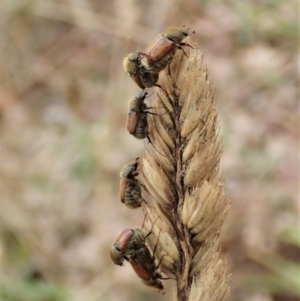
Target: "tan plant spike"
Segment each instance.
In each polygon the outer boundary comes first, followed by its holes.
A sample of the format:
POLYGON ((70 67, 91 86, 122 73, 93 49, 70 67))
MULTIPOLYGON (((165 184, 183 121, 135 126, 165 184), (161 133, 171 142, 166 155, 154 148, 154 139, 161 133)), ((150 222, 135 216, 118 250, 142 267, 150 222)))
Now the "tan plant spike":
POLYGON ((219 165, 222 152, 222 144, 218 134, 218 123, 215 97, 211 82, 208 77, 207 69, 203 64, 204 55, 189 37, 183 41, 191 45, 196 49, 184 46, 184 51, 177 50, 170 66, 170 75, 167 68, 160 72, 158 84, 164 89, 155 87, 155 95, 151 105, 155 114, 147 114, 149 135, 153 144, 146 144, 146 153, 140 160, 140 177, 145 189, 151 196, 148 201, 142 204, 145 214, 144 229, 147 233, 152 227, 152 234, 148 237, 147 242, 152 251, 157 242, 155 255, 157 263, 161 261, 159 269, 169 277, 177 281, 177 301, 218 301, 229 300, 229 275, 227 271, 227 261, 220 253, 219 233, 229 207, 224 179, 219 170, 219 165))

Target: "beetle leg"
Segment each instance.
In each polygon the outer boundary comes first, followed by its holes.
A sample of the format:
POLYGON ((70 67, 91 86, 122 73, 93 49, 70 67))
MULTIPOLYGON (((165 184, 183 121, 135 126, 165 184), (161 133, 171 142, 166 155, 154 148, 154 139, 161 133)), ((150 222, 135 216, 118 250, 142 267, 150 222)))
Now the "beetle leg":
POLYGON ((170 67, 170 63, 168 63, 168 74, 171 78, 172 82, 173 80, 171 73, 170 67))
POLYGON ((131 173, 131 177, 133 178, 139 175, 138 171, 135 171, 131 173))
POLYGON ((189 57, 184 50, 180 45, 176 46, 183 51, 184 54, 188 59, 189 57))
MULTIPOLYGON (((152 226, 150 230, 146 236, 145 235, 145 240, 151 233, 152 235, 152 230, 156 222, 159 217, 160 216, 158 216, 152 225, 152 226)), ((144 220, 145 222, 145 219, 144 220)))
MULTIPOLYGON (((164 254, 160 259, 160 260, 156 268, 156 269, 160 269, 159 268, 162 262, 162 259, 166 256, 168 255, 166 254, 164 254)), ((159 276, 159 279, 163 279, 165 278, 160 278, 159 276)), ((169 279, 171 278, 168 278, 165 280, 169 279)))
POLYGON ((149 54, 142 52, 138 52, 138 53, 143 55, 153 60, 153 57, 149 54))
MULTIPOLYGON (((129 262, 130 259, 124 254, 123 253, 123 258, 127 261, 129 262)), ((122 265, 124 266, 123 263, 122 265)))
POLYGON ((189 57, 186 53, 183 48, 183 46, 187 46, 193 49, 197 49, 193 47, 189 44, 185 43, 181 43, 177 45, 178 48, 182 50, 185 55, 185 56, 189 58, 189 57))
MULTIPOLYGON (((177 280, 174 278, 166 277, 162 277, 158 272, 158 277, 156 278, 163 280, 168 280, 172 279, 173 280, 177 280)), ((166 254, 164 254, 160 259, 160 260, 156 268, 158 270, 162 262, 162 260, 165 256, 169 256, 166 254)))
POLYGON ((167 93, 166 90, 164 90, 162 86, 158 84, 153 85, 160 88, 166 93, 167 93))
POLYGON ((148 112, 146 111, 147 114, 156 115, 157 116, 161 116, 168 113, 169 112, 162 113, 164 114, 159 114, 151 112, 148 112))
MULTIPOLYGON (((148 214, 147 212, 144 216, 143 223, 142 222, 142 227, 140 228, 144 229, 143 228, 146 217, 148 214)), ((148 237, 150 235, 149 233, 148 237)))
POLYGON ((162 86, 158 84, 154 84, 154 86, 161 88, 167 95, 168 97, 169 95, 169 94, 162 86))
MULTIPOLYGON (((157 247, 158 243, 161 230, 160 228, 159 232, 156 244, 153 250, 153 254, 152 257, 155 258, 155 254, 157 247)), ((163 256, 162 257, 163 259, 163 256)))
POLYGON ((167 157, 165 155, 158 151, 156 147, 154 145, 150 138, 148 132, 146 136, 149 143, 152 144, 153 148, 160 154, 165 157, 167 157))
POLYGON ((145 113, 153 115, 161 116, 167 113, 167 112, 163 114, 159 114, 147 111, 147 110, 154 109, 160 109, 160 108, 164 109, 164 107, 146 107, 143 111, 143 113, 145 113))
POLYGON ((149 193, 149 192, 146 186, 142 183, 140 183, 141 187, 147 192, 149 193))
POLYGON ((191 45, 187 43, 182 42, 178 45, 181 46, 187 46, 193 49, 197 49, 191 46, 191 45))

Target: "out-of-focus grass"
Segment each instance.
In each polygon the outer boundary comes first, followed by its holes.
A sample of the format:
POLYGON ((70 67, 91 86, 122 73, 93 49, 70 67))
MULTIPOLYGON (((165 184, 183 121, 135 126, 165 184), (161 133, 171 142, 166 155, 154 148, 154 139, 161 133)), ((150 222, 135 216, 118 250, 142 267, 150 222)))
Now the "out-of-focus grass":
POLYGON ((272 262, 272 266, 269 267, 273 275, 261 277, 263 276, 252 279, 252 284, 255 289, 258 290, 266 291, 273 294, 278 294, 290 296, 294 296, 300 298, 300 265, 294 262, 286 260, 281 257, 279 257, 274 254, 268 259, 272 262))
POLYGON ((69 300, 67 295, 65 291, 61 287, 41 281, 27 280, 29 281, 22 281, 20 282, 14 281, 14 283, 9 283, 6 285, 1 284, 0 289, 0 296, 1 300, 6 301, 39 301, 43 300, 52 301, 62 301, 69 300))
POLYGON ((285 295, 289 298, 300 299, 300 266, 299 262, 300 256, 300 232, 296 224, 293 228, 286 229, 280 239, 286 249, 293 250, 293 257, 289 260, 278 254, 266 251, 261 255, 255 254, 254 259, 269 270, 269 275, 249 278, 249 284, 256 290, 266 291, 275 295, 283 296, 285 295))
MULTIPOLYGON (((142 215, 139 210, 131 211, 118 204, 119 172, 122 166, 143 152, 143 143, 128 135, 125 128, 127 100, 140 91, 122 69, 122 58, 131 50, 143 50, 154 37, 168 26, 185 24, 194 31, 200 49, 206 52, 205 60, 216 89, 221 121, 221 129, 225 146, 222 164, 229 188, 232 206, 223 231, 224 250, 229 252, 232 272, 232 300, 282 301, 294 294, 299 267, 294 253, 299 251, 299 240, 285 241, 291 236, 287 232, 282 238, 282 232, 300 216, 297 201, 298 186, 297 143, 299 136, 297 125, 298 65, 298 21, 296 1, 195 1, 126 1, 80 0, 72 1, 38 0, 6 0, 0 2, 0 260, 0 296, 4 301, 17 300, 92 300, 169 300, 172 293, 163 296, 144 286, 128 266, 121 269, 112 265, 108 255, 111 244, 124 228, 142 225, 142 215), (270 255, 267 261, 262 256, 262 251, 267 249, 270 255), (249 287, 249 277, 261 281, 249 287)), ((169 289, 173 281, 164 281, 169 289)))

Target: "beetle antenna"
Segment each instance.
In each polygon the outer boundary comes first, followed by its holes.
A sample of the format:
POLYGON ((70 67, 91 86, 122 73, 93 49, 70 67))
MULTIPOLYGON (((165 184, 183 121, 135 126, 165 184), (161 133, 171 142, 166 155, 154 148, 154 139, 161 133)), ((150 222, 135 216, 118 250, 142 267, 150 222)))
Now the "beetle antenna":
MULTIPOLYGON (((169 112, 162 113, 164 114, 159 114, 151 112, 145 111, 147 114, 156 115, 157 116, 161 116, 166 114, 169 112)), ((150 107, 148 108, 146 109, 154 109, 150 107)))

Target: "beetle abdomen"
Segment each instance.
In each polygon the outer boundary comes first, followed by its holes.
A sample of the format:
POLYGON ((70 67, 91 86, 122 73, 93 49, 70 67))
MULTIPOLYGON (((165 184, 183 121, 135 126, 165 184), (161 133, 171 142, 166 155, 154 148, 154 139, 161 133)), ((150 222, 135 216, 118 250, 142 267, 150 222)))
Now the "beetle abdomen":
POLYGON ((127 186, 124 193, 124 204, 130 208, 137 208, 141 206, 142 199, 141 196, 141 189, 139 181, 135 179, 129 179, 127 183, 127 186))

